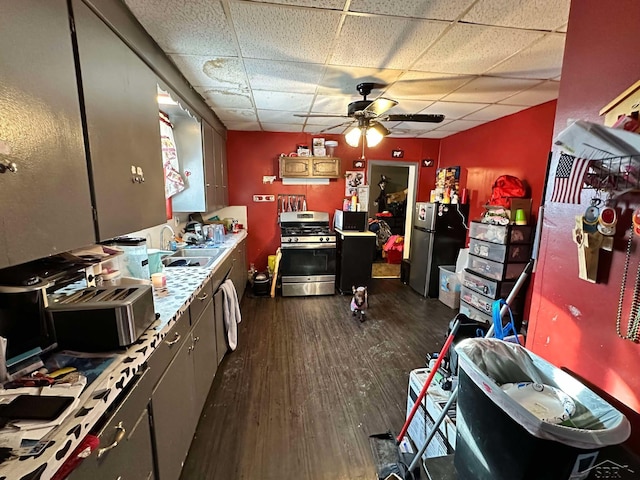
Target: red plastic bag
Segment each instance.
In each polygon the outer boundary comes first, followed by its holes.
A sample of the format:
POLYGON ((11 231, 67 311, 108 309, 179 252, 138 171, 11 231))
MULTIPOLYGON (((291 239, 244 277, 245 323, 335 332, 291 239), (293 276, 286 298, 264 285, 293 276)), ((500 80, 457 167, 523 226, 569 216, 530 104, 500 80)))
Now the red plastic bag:
POLYGON ((492 187, 491 197, 489 201, 489 205, 498 205, 506 208, 510 208, 510 201, 511 197, 522 198, 526 197, 526 190, 522 181, 517 177, 509 175, 502 175, 496 179, 492 187))

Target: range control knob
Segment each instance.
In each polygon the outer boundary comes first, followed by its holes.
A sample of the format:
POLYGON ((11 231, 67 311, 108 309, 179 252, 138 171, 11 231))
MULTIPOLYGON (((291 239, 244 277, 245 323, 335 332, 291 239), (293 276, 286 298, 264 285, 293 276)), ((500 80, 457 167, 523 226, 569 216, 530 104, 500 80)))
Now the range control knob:
POLYGON ((297 237, 295 237, 294 242, 298 242, 299 240, 299 238, 297 237))
POLYGON ((330 240, 329 237, 325 237, 327 238, 324 240, 328 242, 330 240))
POLYGON ((320 242, 323 242, 324 240, 321 236, 319 239, 320 242))
POLYGON ((288 238, 287 241, 287 242, 291 243, 289 242, 292 242, 292 238, 288 238))

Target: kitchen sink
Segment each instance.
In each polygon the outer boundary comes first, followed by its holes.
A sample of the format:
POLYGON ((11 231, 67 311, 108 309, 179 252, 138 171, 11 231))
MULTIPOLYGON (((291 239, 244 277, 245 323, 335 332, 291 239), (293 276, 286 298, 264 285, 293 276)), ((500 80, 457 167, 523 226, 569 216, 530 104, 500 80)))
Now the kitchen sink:
POLYGON ((216 259, 216 257, 200 256, 182 256, 172 255, 161 260, 166 267, 208 267, 212 265, 216 259))
POLYGON ((176 251, 170 258, 187 257, 185 258, 202 257, 207 257, 217 259, 220 255, 226 251, 226 248, 184 248, 176 251))

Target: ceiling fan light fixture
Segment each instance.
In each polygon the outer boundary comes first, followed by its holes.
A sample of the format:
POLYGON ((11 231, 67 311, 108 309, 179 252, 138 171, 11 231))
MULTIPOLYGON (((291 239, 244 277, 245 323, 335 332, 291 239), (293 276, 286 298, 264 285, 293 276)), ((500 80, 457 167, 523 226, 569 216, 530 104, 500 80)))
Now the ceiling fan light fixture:
POLYGON ((353 147, 358 147, 360 139, 361 135, 362 137, 362 132, 359 126, 355 126, 357 127, 354 127, 345 134, 345 139, 347 144, 353 147))
POLYGON ((382 124, 375 122, 371 122, 370 126, 366 132, 366 136, 367 146, 374 147, 380 143, 382 139, 390 133, 382 124))

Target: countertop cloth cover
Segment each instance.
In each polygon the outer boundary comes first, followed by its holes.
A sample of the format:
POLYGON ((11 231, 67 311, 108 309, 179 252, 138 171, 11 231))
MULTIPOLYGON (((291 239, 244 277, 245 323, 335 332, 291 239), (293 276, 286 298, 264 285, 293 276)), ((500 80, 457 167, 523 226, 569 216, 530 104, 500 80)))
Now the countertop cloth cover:
POLYGON ((237 326, 241 321, 241 316, 237 294, 237 293, 232 280, 228 279, 221 285, 223 296, 223 317, 225 326, 227 330, 227 336, 228 344, 231 350, 235 350, 237 343, 237 326))

